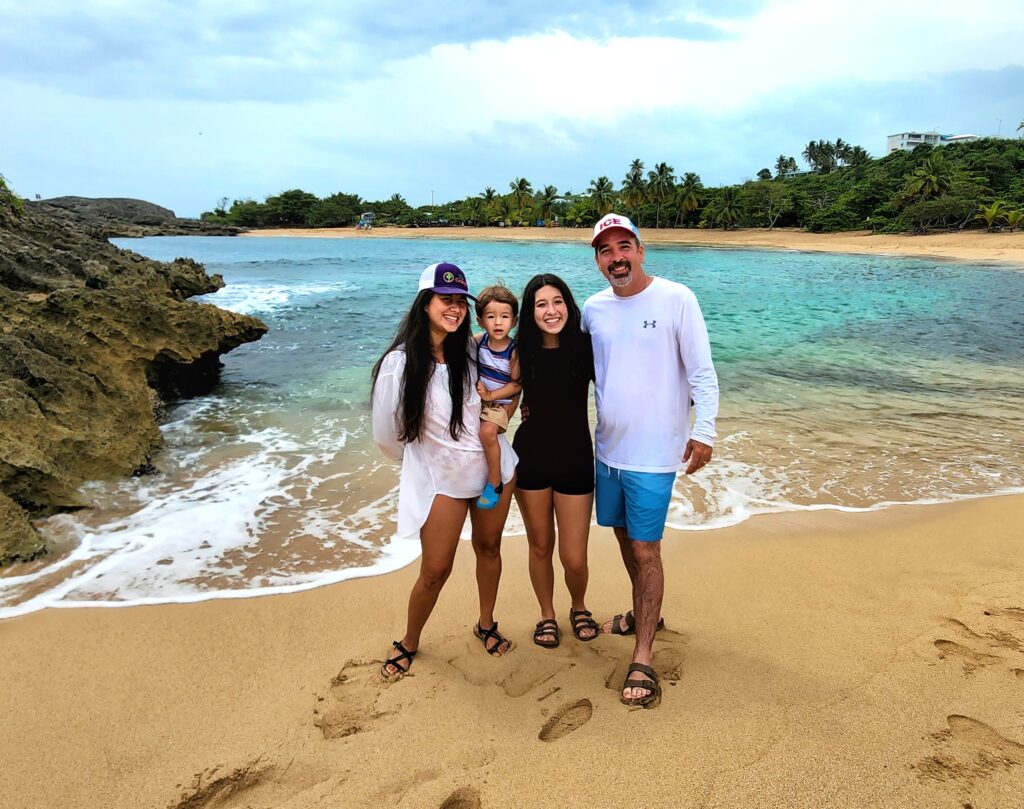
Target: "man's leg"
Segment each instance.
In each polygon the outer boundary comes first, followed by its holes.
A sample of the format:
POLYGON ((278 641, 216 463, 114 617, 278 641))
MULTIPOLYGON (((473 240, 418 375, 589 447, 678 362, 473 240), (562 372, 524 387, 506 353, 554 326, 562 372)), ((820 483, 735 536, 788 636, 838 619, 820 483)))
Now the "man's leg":
MULTIPOLYGON (((631 541, 632 553, 636 566, 633 607, 636 627, 636 632, 633 662, 651 665, 654 639, 661 610, 664 592, 664 576, 660 551, 661 541, 631 541)), ((641 698, 649 693, 647 689, 639 688, 624 688, 622 693, 624 698, 631 699, 641 698)), ((637 673, 632 679, 646 679, 645 675, 637 673)))

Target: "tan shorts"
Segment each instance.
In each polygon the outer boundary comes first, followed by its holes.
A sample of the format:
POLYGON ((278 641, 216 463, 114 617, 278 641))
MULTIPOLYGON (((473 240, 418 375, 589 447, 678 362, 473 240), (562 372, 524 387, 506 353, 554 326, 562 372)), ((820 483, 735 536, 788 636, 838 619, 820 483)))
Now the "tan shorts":
POLYGON ((482 407, 481 416, 481 421, 493 423, 497 425, 499 434, 506 432, 509 424, 509 417, 505 406, 494 404, 490 404, 485 402, 482 407))

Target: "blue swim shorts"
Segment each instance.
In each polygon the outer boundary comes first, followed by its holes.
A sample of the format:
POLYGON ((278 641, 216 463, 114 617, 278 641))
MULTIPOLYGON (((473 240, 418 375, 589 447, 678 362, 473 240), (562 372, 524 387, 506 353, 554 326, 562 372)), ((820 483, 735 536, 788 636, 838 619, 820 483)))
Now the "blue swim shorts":
POLYGON ((639 472, 618 469, 596 461, 596 491, 595 498, 597 524, 608 527, 625 527, 630 539, 638 541, 660 541, 663 536, 664 528, 677 472, 639 472))

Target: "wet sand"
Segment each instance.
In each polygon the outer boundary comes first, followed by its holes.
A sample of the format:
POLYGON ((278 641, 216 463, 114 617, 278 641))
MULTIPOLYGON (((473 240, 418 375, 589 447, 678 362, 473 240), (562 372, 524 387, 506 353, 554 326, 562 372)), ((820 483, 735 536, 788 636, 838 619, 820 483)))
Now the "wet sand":
MULTIPOLYGON (((1019 807, 1024 787, 1024 495, 860 513, 802 512, 761 516, 729 529, 671 534, 665 541, 667 631, 658 634, 655 662, 665 688, 659 708, 627 710, 617 699, 631 649, 630 639, 605 636, 583 645, 568 633, 564 588, 557 591, 563 646, 547 652, 529 642, 536 614, 522 537, 506 538, 498 618, 519 646, 504 659, 491 659, 471 633, 476 604, 471 549, 464 543, 409 678, 387 687, 376 678, 377 661, 400 630, 415 568, 286 596, 154 607, 48 610, 0 623, 0 761, 0 805, 7 807, 435 807, 634 806, 659 807, 1019 807)), ((601 619, 627 607, 628 584, 609 531, 592 534, 590 606, 601 619)))
MULTIPOLYGON (((873 235, 867 231, 830 234, 817 234, 795 229, 741 229, 732 231, 689 229, 642 229, 642 236, 647 244, 658 244, 713 247, 791 249, 804 251, 923 256, 981 262, 1007 262, 1024 266, 1024 231, 992 233, 976 231, 922 235, 873 235)), ((496 241, 505 240, 550 240, 589 243, 590 229, 550 228, 471 228, 465 227, 419 228, 382 227, 360 232, 352 228, 312 229, 274 229, 250 231, 242 235, 247 237, 394 238, 428 238, 496 241)))

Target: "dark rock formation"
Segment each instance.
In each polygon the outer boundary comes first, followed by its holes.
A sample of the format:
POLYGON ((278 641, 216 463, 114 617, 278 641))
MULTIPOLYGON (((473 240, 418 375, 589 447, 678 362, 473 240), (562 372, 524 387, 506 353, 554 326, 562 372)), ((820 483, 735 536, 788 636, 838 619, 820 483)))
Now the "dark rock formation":
POLYGON ((237 235, 242 229, 221 224, 192 219, 177 218, 173 211, 142 200, 115 198, 88 198, 68 196, 36 201, 27 201, 27 207, 70 224, 81 226, 94 235, 105 238, 114 237, 137 237, 159 235, 237 235))
POLYGON ((112 246, 93 230, 69 224, 66 217, 47 216, 45 207, 30 205, 19 213, 0 188, 0 563, 29 559, 43 551, 42 543, 25 515, 41 516, 84 506, 77 488, 89 479, 108 479, 146 471, 160 438, 155 415, 165 399, 208 391, 216 382, 220 354, 262 336, 267 328, 257 319, 185 300, 191 296, 211 292, 224 285, 220 276, 208 276, 202 266, 186 258, 163 264, 112 246))

